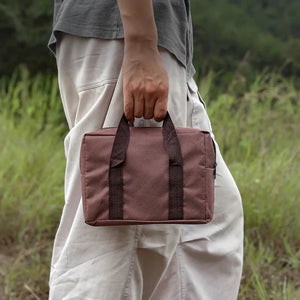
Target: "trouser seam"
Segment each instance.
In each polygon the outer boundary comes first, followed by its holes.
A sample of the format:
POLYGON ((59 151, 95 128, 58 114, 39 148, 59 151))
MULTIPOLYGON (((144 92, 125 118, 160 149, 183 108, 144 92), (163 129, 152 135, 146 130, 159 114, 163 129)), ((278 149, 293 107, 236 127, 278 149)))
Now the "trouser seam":
MULTIPOLYGON (((124 290, 122 294, 122 297, 128 297, 129 295, 129 287, 132 276, 136 254, 137 245, 139 238, 141 230, 142 229, 138 226, 140 225, 135 225, 135 230, 136 228, 135 234, 135 238, 134 247, 129 268, 127 280, 125 285, 124 290)), ((132 300, 134 299, 129 299, 132 300)))
POLYGON ((186 295, 185 291, 184 278, 183 261, 181 260, 183 260, 181 252, 182 251, 181 246, 181 245, 180 242, 177 246, 178 251, 176 251, 178 260, 179 272, 180 290, 180 300, 184 300, 186 299, 185 295, 186 295))

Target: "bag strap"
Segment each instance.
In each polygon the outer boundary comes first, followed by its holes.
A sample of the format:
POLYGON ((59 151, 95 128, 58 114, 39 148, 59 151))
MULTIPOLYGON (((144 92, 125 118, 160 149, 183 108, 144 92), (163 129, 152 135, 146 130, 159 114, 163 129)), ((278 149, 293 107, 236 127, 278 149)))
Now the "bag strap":
MULTIPOLYGON (((173 122, 172 121, 168 112, 167 113, 163 122, 162 130, 164 146, 168 154, 169 158, 169 219, 183 219, 183 162, 180 145, 173 122)), ((125 116, 125 114, 123 114, 116 132, 111 154, 109 173, 109 219, 123 219, 123 175, 122 168, 125 162, 130 137, 130 133, 128 121, 125 116)))

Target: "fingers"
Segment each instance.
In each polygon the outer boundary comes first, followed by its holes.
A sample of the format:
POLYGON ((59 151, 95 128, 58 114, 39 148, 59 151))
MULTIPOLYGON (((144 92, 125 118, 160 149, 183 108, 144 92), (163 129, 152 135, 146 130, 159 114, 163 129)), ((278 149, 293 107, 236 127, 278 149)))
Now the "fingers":
POLYGON ((154 118, 156 121, 160 121, 164 119, 167 112, 167 108, 169 84, 168 73, 164 65, 158 49, 155 47, 148 47, 146 44, 142 51, 138 50, 134 47, 125 48, 122 66, 122 72, 124 100, 124 111, 126 118, 133 123, 135 118, 135 117, 140 118, 150 119, 154 118))
POLYGON ((143 117, 146 119, 150 119, 154 118, 158 122, 162 121, 165 118, 167 110, 168 95, 168 91, 164 91, 159 96, 154 93, 147 93, 145 96, 145 100, 142 98, 135 98, 131 92, 124 90, 124 112, 127 119, 129 121, 132 123, 134 122, 134 118, 139 118, 143 117))
POLYGON ((164 96, 163 98, 159 98, 155 103, 154 112, 154 119, 158 122, 162 121, 165 117, 167 112, 167 100, 164 96))
POLYGON ((160 88, 159 92, 159 96, 156 102, 155 101, 154 114, 154 119, 158 122, 162 121, 165 118, 167 111, 168 98, 169 88, 168 84, 164 86, 161 85, 160 88))
POLYGON ((135 107, 134 112, 134 116, 139 118, 143 117, 146 119, 150 119, 154 118, 157 122, 161 121, 165 118, 167 110, 168 94, 168 85, 166 86, 161 85, 157 88, 153 86, 147 86, 143 92, 137 93, 134 96, 134 105, 135 107))
POLYGON ((143 117, 146 119, 150 119, 154 118, 158 123, 165 118, 167 111, 168 96, 169 88, 168 75, 160 60, 153 62, 158 66, 154 67, 148 63, 145 63, 145 60, 141 60, 140 64, 129 65, 131 61, 129 58, 123 62, 124 68, 122 72, 123 78, 124 111, 124 113, 128 121, 134 124, 134 119, 143 117))
POLYGON ((147 119, 152 119, 154 115, 154 109, 155 103, 157 99, 157 96, 152 94, 148 94, 145 96, 144 113, 144 118, 147 119))
POLYGON ((144 112, 144 99, 142 98, 136 98, 134 95, 134 117, 141 118, 143 116, 144 112))
POLYGON ((134 100, 133 96, 129 90, 123 88, 124 102, 124 112, 125 116, 129 122, 130 121, 133 125, 134 121, 134 100))

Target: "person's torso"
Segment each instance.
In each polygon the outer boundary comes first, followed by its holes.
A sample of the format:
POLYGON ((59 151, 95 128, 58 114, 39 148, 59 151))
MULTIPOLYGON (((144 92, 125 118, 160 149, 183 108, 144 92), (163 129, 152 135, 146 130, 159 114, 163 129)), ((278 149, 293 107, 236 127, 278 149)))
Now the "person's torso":
MULTIPOLYGON (((48 45, 51 51, 55 52, 55 45, 56 39, 59 35, 54 33, 61 31, 80 36, 105 38, 109 39, 124 38, 124 31, 117 0, 55 0, 54 6, 53 29, 48 45)), ((194 75, 195 69, 192 63, 193 53, 193 32, 190 5, 190 0, 153 0, 153 6, 154 16, 158 34, 158 44, 173 53, 176 57, 186 68, 189 77, 194 75)))

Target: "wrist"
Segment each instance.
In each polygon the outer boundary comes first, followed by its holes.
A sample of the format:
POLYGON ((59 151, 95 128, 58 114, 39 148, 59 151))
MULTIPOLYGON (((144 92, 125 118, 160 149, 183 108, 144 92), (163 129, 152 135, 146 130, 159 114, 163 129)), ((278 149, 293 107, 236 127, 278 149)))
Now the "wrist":
POLYGON ((136 34, 134 35, 128 35, 124 37, 125 47, 128 48, 157 48, 157 41, 158 43, 157 34, 151 35, 149 35, 145 34, 145 35, 136 34))

